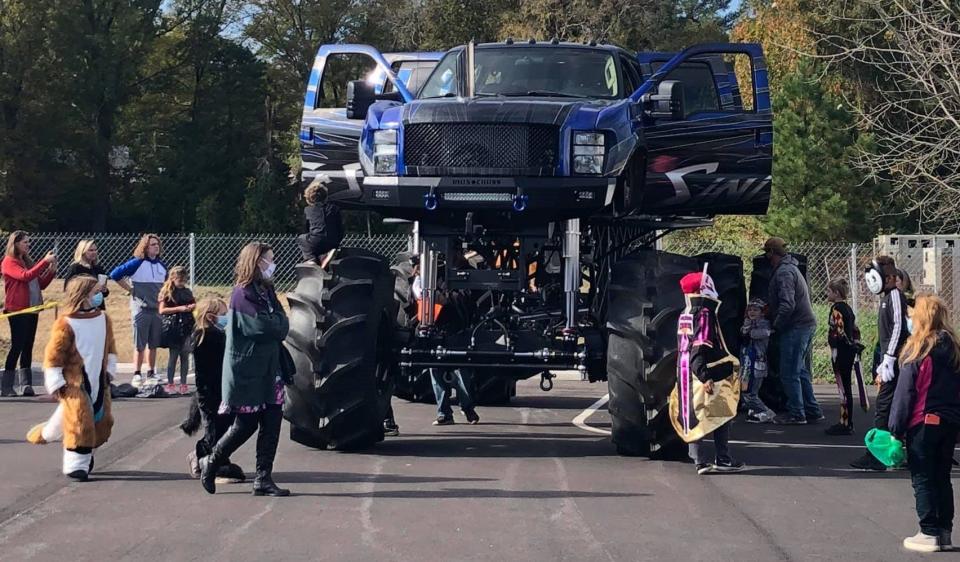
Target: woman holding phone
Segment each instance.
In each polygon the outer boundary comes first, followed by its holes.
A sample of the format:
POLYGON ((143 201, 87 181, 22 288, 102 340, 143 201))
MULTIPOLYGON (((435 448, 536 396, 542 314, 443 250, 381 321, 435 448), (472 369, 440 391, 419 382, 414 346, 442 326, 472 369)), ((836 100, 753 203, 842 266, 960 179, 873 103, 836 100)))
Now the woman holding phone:
MULTIPOLYGON (((5 255, 0 266, 5 289, 4 312, 8 314, 26 310, 43 304, 42 291, 50 284, 56 273, 56 256, 52 251, 35 263, 30 254, 31 241, 27 232, 18 230, 9 235, 5 255)), ((14 389, 15 370, 18 363, 23 396, 35 396, 32 386, 32 354, 39 316, 37 312, 26 312, 8 316, 11 334, 11 344, 2 375, 2 385, 0 396, 16 396, 14 389)))
MULTIPOLYGON (((105 300, 109 294, 109 290, 106 285, 107 276, 107 272, 100 264, 98 260, 98 248, 96 242, 91 239, 80 240, 74 253, 73 261, 68 267, 64 276, 64 290, 70 279, 78 275, 88 275, 98 280, 99 290, 105 300)), ((99 306, 99 310, 106 310, 105 302, 99 306)))

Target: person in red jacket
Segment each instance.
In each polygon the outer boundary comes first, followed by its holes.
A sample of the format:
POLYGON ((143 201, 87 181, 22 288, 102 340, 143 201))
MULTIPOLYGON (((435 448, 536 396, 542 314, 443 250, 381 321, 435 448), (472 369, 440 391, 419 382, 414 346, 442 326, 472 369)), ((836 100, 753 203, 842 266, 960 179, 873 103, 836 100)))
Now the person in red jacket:
MULTIPOLYGON (((41 291, 49 285, 56 273, 56 255, 51 251, 43 259, 35 263, 30 255, 30 238, 25 231, 15 231, 9 235, 5 256, 0 265, 5 291, 4 313, 8 314, 43 304, 41 291)), ((0 396, 16 396, 14 385, 15 370, 19 360, 23 396, 35 396, 32 386, 32 353, 38 322, 38 312, 8 316, 11 334, 11 347, 6 359, 0 387, 0 396)))

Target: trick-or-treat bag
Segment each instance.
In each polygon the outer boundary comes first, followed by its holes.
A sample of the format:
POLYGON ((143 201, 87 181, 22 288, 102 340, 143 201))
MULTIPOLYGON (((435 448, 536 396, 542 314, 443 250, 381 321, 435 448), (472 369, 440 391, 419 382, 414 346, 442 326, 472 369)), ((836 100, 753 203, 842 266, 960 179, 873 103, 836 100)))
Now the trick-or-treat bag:
POLYGON ((903 463, 906 458, 906 453, 904 445, 901 441, 897 439, 888 431, 882 429, 874 428, 867 432, 864 441, 869 452, 887 467, 893 467, 903 463))

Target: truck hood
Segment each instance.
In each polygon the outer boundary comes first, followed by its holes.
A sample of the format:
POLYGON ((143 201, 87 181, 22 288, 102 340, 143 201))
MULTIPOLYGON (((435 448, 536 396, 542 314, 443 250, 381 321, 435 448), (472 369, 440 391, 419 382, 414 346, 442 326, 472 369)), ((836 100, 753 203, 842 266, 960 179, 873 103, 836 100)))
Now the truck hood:
POLYGON ((563 125, 573 112, 597 112, 619 100, 602 101, 565 98, 539 98, 535 97, 513 98, 501 98, 480 97, 469 99, 460 99, 446 98, 414 101, 403 106, 402 119, 404 124, 449 122, 508 122, 538 124, 563 125))

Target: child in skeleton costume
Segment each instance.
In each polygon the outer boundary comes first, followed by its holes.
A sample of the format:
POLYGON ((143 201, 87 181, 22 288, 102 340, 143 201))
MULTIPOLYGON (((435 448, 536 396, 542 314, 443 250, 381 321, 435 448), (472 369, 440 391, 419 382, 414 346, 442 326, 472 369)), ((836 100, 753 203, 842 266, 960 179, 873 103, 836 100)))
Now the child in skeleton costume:
POLYGON ((716 315, 721 304, 713 281, 704 268, 704 272, 688 274, 681 279, 680 284, 686 299, 686 307, 678 322, 678 365, 677 382, 672 392, 670 402, 670 416, 675 429, 682 439, 689 444, 689 456, 695 461, 698 474, 713 472, 738 472, 745 468, 744 464, 731 458, 728 447, 729 423, 736 415, 740 394, 739 361, 728 351, 716 315), (704 446, 700 441, 712 432, 716 448, 716 454, 711 464, 704 446))
POLYGON ((26 436, 30 443, 42 444, 61 439, 64 446, 63 473, 73 479, 85 481, 93 467, 93 451, 109 439, 113 423, 109 385, 116 371, 117 359, 116 350, 110 318, 98 308, 102 303, 102 295, 98 290, 98 280, 90 276, 82 275, 73 278, 68 282, 63 314, 54 322, 45 352, 44 367, 45 386, 48 392, 59 399, 59 405, 47 422, 33 426, 26 436))

